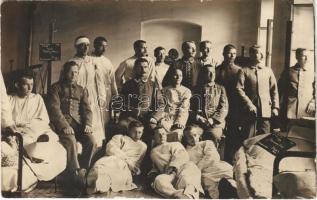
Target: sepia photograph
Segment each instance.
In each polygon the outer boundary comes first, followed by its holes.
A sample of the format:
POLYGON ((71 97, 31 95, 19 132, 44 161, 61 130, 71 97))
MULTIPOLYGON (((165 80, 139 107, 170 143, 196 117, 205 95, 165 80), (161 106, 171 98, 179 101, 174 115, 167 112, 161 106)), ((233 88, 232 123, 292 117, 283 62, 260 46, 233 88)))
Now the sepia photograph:
POLYGON ((316 199, 316 175, 315 28, 314 0, 87 0, 70 0, 24 1, 6 0, 1 3, 1 72, 0 81, 1 105, 1 198, 111 198, 174 199, 316 199))

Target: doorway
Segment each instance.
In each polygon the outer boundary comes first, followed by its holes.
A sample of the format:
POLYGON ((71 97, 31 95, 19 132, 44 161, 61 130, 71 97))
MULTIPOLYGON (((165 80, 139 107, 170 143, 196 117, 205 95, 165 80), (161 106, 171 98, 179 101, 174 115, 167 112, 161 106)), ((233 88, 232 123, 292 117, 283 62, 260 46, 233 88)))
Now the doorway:
POLYGON ((178 50, 180 57, 182 56, 181 47, 182 43, 189 40, 191 41, 195 41, 197 48, 199 43, 201 40, 201 34, 202 28, 200 25, 189 22, 171 19, 157 19, 145 21, 141 23, 141 39, 147 42, 148 51, 150 56, 153 57, 155 47, 161 46, 165 48, 168 53, 168 49, 174 48, 178 50))

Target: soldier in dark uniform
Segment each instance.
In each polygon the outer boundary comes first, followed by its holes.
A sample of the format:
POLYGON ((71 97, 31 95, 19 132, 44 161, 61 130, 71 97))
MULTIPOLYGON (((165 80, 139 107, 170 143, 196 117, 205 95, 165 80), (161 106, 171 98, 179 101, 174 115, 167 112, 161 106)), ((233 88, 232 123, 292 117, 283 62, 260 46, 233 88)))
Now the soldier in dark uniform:
POLYGON ((225 155, 225 160, 231 163, 234 153, 238 149, 240 145, 238 141, 240 137, 241 125, 240 121, 241 115, 239 100, 236 90, 236 86, 238 78, 238 74, 242 67, 237 66, 234 62, 236 57, 236 48, 233 44, 229 44, 224 47, 223 52, 224 61, 216 68, 216 73, 215 82, 225 87, 229 104, 228 115, 226 119, 226 124, 225 155))
POLYGON ((225 119, 228 113, 228 102, 226 92, 224 87, 214 82, 215 73, 213 65, 205 65, 201 70, 200 79, 202 80, 200 84, 196 86, 195 91, 195 95, 198 95, 198 97, 193 96, 191 104, 192 112, 191 119, 197 123, 204 129, 203 139, 210 139, 214 141, 217 147, 223 135, 223 130, 225 126, 225 119))
POLYGON ((148 61, 144 58, 139 58, 135 61, 134 68, 134 72, 135 76, 130 80, 125 83, 122 88, 122 93, 124 96, 124 107, 121 113, 120 118, 132 117, 139 120, 144 123, 148 122, 150 114, 156 110, 155 106, 158 105, 157 98, 160 93, 159 86, 156 81, 152 81, 149 75, 150 71, 148 61))
POLYGON ((64 64, 63 69, 64 76, 60 81, 52 85, 48 95, 48 108, 51 122, 55 127, 60 139, 67 152, 67 171, 74 177, 87 173, 85 171, 90 167, 90 163, 96 149, 96 143, 92 134, 92 112, 88 100, 88 94, 87 90, 83 88, 76 83, 78 76, 78 66, 74 61, 70 61, 64 64), (78 159, 78 152, 76 142, 78 141, 81 143, 83 148, 81 156, 80 163, 78 159))
MULTIPOLYGON (((198 77, 200 71, 200 67, 199 64, 195 58, 196 52, 196 46, 194 41, 187 41, 183 42, 182 47, 183 56, 181 59, 177 60, 174 66, 178 69, 182 70, 183 76, 182 85, 190 89, 191 91, 196 86, 198 77)), ((171 72, 172 68, 171 68, 167 71, 167 75, 163 78, 169 81, 167 83, 166 85, 170 85, 173 83, 170 81, 174 79, 171 76, 171 72)))
POLYGON ((162 100, 161 102, 162 95, 157 81, 152 81, 149 75, 150 74, 149 63, 147 59, 143 58, 138 58, 135 62, 133 70, 134 77, 123 84, 122 92, 124 103, 120 116, 119 121, 132 117, 142 122, 144 126, 144 133, 142 139, 149 147, 143 163, 141 167, 141 171, 146 174, 150 169, 151 167, 149 155, 151 145, 153 137, 152 138, 153 133, 149 126, 149 121, 154 111, 162 106, 162 100))

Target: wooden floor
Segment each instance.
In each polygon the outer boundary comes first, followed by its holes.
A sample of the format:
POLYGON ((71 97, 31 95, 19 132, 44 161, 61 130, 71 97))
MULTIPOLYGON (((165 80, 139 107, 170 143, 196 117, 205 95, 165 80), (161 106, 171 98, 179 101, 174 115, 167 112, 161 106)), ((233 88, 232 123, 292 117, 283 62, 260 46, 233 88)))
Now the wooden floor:
MULTIPOLYGON (((36 188, 31 191, 27 193, 23 193, 21 197, 27 198, 80 198, 78 197, 85 198, 92 198, 90 197, 97 198, 132 198, 155 199, 161 199, 164 197, 159 196, 150 186, 136 180, 137 188, 133 190, 129 191, 116 192, 112 192, 101 194, 96 194, 86 195, 79 192, 71 192, 62 187, 60 183, 61 179, 60 181, 57 177, 56 185, 55 189, 55 181, 45 182, 39 182, 36 187, 36 188)), ((234 199, 238 198, 236 191, 236 189, 231 186, 227 181, 219 181, 219 188, 220 199, 234 199)), ((199 197, 203 199, 209 198, 206 196, 199 197)), ((10 195, 9 197, 19 197, 21 196, 14 196, 10 195)))
POLYGON ((88 195, 90 196, 84 195, 78 196, 74 195, 74 196, 65 194, 62 188, 58 185, 57 184, 57 189, 55 193, 55 186, 54 182, 40 182, 35 189, 28 193, 23 195, 23 197, 32 198, 72 198, 79 197, 88 198, 92 197, 99 198, 113 198, 117 197, 130 198, 144 198, 149 199, 158 198, 162 198, 151 190, 145 190, 141 188, 135 189, 131 191, 115 192, 111 192, 107 194, 98 194, 88 195))

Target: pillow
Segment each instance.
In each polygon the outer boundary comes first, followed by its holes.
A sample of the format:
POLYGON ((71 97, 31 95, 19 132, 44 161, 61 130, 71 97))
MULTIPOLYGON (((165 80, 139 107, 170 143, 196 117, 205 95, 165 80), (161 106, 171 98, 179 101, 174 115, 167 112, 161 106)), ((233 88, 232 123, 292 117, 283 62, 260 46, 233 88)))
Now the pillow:
POLYGON ((7 167, 18 166, 18 159, 19 153, 17 149, 17 148, 14 147, 14 145, 11 145, 6 142, 2 141, 1 144, 1 166, 3 167, 7 167))
POLYGON ((288 198, 295 199, 300 198, 315 199, 316 197, 316 180, 315 182, 316 175, 314 171, 307 171, 305 172, 287 172, 281 173, 275 176, 273 180, 274 180, 274 184, 279 192, 280 192, 282 198, 288 198))

